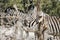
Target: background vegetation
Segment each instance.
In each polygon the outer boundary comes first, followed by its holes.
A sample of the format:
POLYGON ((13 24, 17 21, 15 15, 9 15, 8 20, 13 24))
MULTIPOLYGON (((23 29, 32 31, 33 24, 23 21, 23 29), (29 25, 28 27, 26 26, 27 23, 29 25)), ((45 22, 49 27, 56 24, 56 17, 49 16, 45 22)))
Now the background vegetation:
POLYGON ((41 6, 43 11, 51 15, 53 15, 60 16, 60 0, 41 0, 41 6))
MULTIPOLYGON (((60 16, 60 0, 39 0, 40 2, 40 7, 42 11, 50 15, 53 15, 60 16)), ((28 7, 33 4, 34 6, 37 2, 37 0, 32 0, 33 2, 34 3, 30 3, 30 0, 0 0, 0 9, 1 7, 3 11, 4 10, 8 7, 13 6, 15 4, 17 4, 17 6, 19 9, 24 11, 27 10, 28 7)))

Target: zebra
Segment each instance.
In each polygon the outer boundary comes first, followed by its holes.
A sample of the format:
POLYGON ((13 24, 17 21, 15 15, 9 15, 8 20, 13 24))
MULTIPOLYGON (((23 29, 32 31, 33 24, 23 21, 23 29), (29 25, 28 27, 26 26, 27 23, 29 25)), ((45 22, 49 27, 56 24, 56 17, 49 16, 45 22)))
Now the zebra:
MULTIPOLYGON (((45 33, 46 30, 47 34, 52 35, 53 35, 53 39, 54 38, 56 37, 58 40, 57 36, 59 36, 60 38, 60 19, 59 21, 60 18, 55 16, 51 16, 45 13, 41 13, 37 18, 29 23, 29 28, 31 28, 31 26, 33 30, 35 28, 34 24, 35 25, 38 24, 37 28, 38 26, 39 35, 41 32, 41 34, 45 33), (34 26, 34 27, 33 27, 33 26, 34 26)), ((36 33, 36 32, 35 31, 35 33, 36 33)), ((37 31, 37 33, 38 33, 38 32, 37 31)))
MULTIPOLYGON (((43 22, 43 25, 45 25, 45 29, 47 27, 47 29, 50 30, 47 32, 49 35, 53 35, 55 38, 56 36, 60 36, 59 34, 60 34, 60 23, 58 19, 56 16, 50 16, 46 14, 46 16, 45 17, 43 16, 43 21, 42 22, 43 22), (44 21, 44 22, 43 21, 44 21)), ((45 31, 45 30, 44 30, 45 31)))

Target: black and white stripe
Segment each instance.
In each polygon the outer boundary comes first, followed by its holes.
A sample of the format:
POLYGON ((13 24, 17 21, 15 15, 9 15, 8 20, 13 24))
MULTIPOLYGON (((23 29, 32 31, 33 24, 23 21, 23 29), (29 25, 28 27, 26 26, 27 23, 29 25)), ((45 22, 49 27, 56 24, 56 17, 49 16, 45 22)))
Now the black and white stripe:
MULTIPOLYGON (((36 25, 38 23, 39 24, 39 23, 42 23, 42 25, 45 25, 45 27, 47 27, 49 29, 49 32, 48 32, 49 35, 53 35, 53 36, 60 36, 60 21, 59 21, 59 18, 55 16, 49 16, 47 13, 46 15, 44 14, 43 16, 40 16, 38 19, 36 19, 31 22, 30 23, 31 26, 33 26, 36 25), (43 17, 43 20, 42 21, 38 21, 41 20, 42 17, 43 17), (44 15, 45 15, 45 16, 44 15), (47 23, 46 23, 47 22, 47 23)), ((40 25, 41 25, 41 24, 40 25)))
POLYGON ((59 21, 56 16, 49 16, 48 19, 48 23, 50 30, 51 33, 52 31, 52 35, 59 35, 60 33, 60 25, 59 21))
MULTIPOLYGON (((50 29, 50 32, 55 35, 60 35, 60 23, 57 17, 55 16, 47 16, 45 17, 44 17, 42 21, 44 23, 41 25, 45 24, 43 21, 43 20, 47 22, 48 24, 45 26, 51 28, 50 29), (49 26, 47 26, 47 25, 48 25, 49 26)), ((36 24, 40 22, 37 21, 41 19, 42 18, 38 19, 36 21, 36 19, 31 22, 30 23, 31 27, 32 26, 36 24)))
POLYGON ((58 35, 60 38, 60 23, 58 19, 58 17, 54 16, 48 16, 47 19, 48 24, 48 28, 50 28, 50 29, 49 33, 48 31, 49 35, 53 35, 54 37, 55 39, 55 36, 57 40, 59 40, 58 35))

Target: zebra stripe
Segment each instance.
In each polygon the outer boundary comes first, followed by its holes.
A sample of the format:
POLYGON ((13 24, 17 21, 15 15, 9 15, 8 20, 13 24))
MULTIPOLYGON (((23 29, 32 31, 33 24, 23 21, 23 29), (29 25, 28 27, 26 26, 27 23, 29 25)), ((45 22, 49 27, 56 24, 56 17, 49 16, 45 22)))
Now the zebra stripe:
POLYGON ((48 21, 47 21, 50 28, 50 32, 52 32, 52 34, 57 35, 59 35, 60 31, 60 28, 59 21, 56 16, 49 16, 48 19, 48 21), (52 31, 53 29, 53 33, 52 31))
MULTIPOLYGON (((60 18, 59 18, 55 16, 49 16, 48 14, 44 16, 42 16, 44 21, 46 20, 48 21, 45 21, 49 23, 45 26, 47 27, 51 30, 48 30, 51 32, 47 32, 50 34, 48 35, 59 36, 60 36, 60 21, 59 20, 60 18)), ((38 20, 39 20, 40 20, 41 16, 37 21, 37 19, 36 19, 31 22, 30 23, 31 26, 33 26, 37 24, 38 20)), ((44 25, 46 23, 44 22, 42 25, 44 25)), ((42 20, 41 22, 43 22, 42 20)))
POLYGON ((29 25, 30 25, 30 27, 35 25, 39 23, 39 19, 43 16, 40 16, 35 19, 36 20, 31 21, 29 25))

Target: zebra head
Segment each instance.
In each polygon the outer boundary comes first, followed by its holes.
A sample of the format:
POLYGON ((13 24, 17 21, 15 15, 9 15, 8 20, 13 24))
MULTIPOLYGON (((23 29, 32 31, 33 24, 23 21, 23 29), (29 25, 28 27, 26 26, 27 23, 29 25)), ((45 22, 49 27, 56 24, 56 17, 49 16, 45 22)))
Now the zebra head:
POLYGON ((30 30, 34 31, 38 29, 38 24, 42 22, 43 18, 44 17, 40 16, 35 19, 30 21, 31 20, 25 19, 23 24, 27 30, 30 30))
POLYGON ((2 25, 1 23, 1 27, 3 25, 7 28, 8 28, 15 25, 16 24, 18 20, 14 14, 12 15, 9 14, 8 16, 7 13, 4 13, 0 15, 2 17, 0 17, 2 25))

